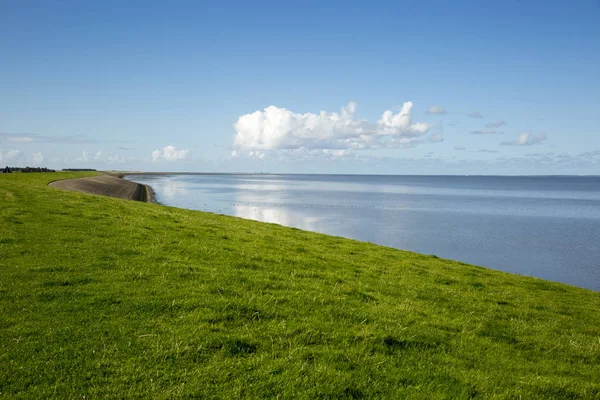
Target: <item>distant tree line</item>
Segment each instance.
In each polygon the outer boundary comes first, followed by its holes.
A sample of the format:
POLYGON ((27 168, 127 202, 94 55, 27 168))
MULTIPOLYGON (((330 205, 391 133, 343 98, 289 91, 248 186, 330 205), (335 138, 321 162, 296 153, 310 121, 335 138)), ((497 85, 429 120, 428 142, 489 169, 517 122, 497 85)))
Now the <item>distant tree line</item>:
POLYGON ((96 169, 86 168, 65 168, 61 170, 64 171, 79 172, 86 171, 97 171, 96 169))
POLYGON ((25 173, 34 172, 56 172, 55 170, 44 167, 12 167, 6 166, 5 168, 1 169, 0 170, 3 173, 21 172, 25 173))

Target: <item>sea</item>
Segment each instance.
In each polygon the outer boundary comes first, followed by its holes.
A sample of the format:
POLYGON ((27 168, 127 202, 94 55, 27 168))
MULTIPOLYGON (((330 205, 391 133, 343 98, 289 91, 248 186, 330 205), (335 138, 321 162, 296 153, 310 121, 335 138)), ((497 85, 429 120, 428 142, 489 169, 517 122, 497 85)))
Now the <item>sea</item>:
POLYGON ((158 202, 171 206, 239 217, 359 240, 465 262, 507 272, 536 277, 600 291, 600 176, 409 176, 387 175, 215 174, 148 174, 126 176, 131 180, 152 186, 158 202))

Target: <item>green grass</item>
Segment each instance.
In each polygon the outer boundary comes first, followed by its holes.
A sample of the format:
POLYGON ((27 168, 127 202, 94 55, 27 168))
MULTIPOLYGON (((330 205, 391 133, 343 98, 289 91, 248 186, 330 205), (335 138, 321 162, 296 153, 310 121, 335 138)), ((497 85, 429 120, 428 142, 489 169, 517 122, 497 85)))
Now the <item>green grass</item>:
POLYGON ((350 240, 236 218, 110 198, 61 191, 47 186, 48 181, 86 175, 81 173, 0 175, 0 398, 142 398, 170 399, 177 398, 497 398, 600 398, 600 294, 575 287, 503 273, 461 263, 350 240))

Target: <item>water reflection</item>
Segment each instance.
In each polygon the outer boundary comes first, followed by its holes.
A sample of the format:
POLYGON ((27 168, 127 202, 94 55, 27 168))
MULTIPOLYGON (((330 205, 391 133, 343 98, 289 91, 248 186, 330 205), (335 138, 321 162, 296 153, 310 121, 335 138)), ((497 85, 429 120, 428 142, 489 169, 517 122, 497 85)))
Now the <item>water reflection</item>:
POLYGON ((308 215, 304 212, 293 211, 287 194, 292 190, 297 189, 297 185, 290 182, 282 181, 271 181, 267 184, 256 182, 246 181, 236 183, 233 187, 235 190, 234 194, 233 215, 239 217, 258 221, 278 224, 313 231, 318 230, 318 223, 321 219, 318 217, 308 215))
POLYGON ((171 179, 164 179, 160 184, 160 194, 165 197, 167 201, 175 199, 179 197, 187 196, 189 193, 188 189, 189 185, 179 180, 171 179))
POLYGON ((294 212, 287 208, 261 208, 252 206, 234 205, 234 215, 241 218, 249 219, 258 221, 278 224, 297 228, 301 229, 314 231, 318 230, 318 224, 321 219, 317 217, 313 217, 300 213, 294 212))

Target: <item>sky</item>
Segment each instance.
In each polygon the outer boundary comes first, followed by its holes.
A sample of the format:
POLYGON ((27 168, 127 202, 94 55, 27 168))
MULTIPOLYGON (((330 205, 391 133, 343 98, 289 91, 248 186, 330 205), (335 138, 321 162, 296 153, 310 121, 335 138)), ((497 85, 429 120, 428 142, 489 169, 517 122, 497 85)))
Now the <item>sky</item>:
POLYGON ((0 165, 156 171, 387 174, 600 175, 600 1, 396 1, 390 2, 266 1, 110 1, 0 0, 0 165))

